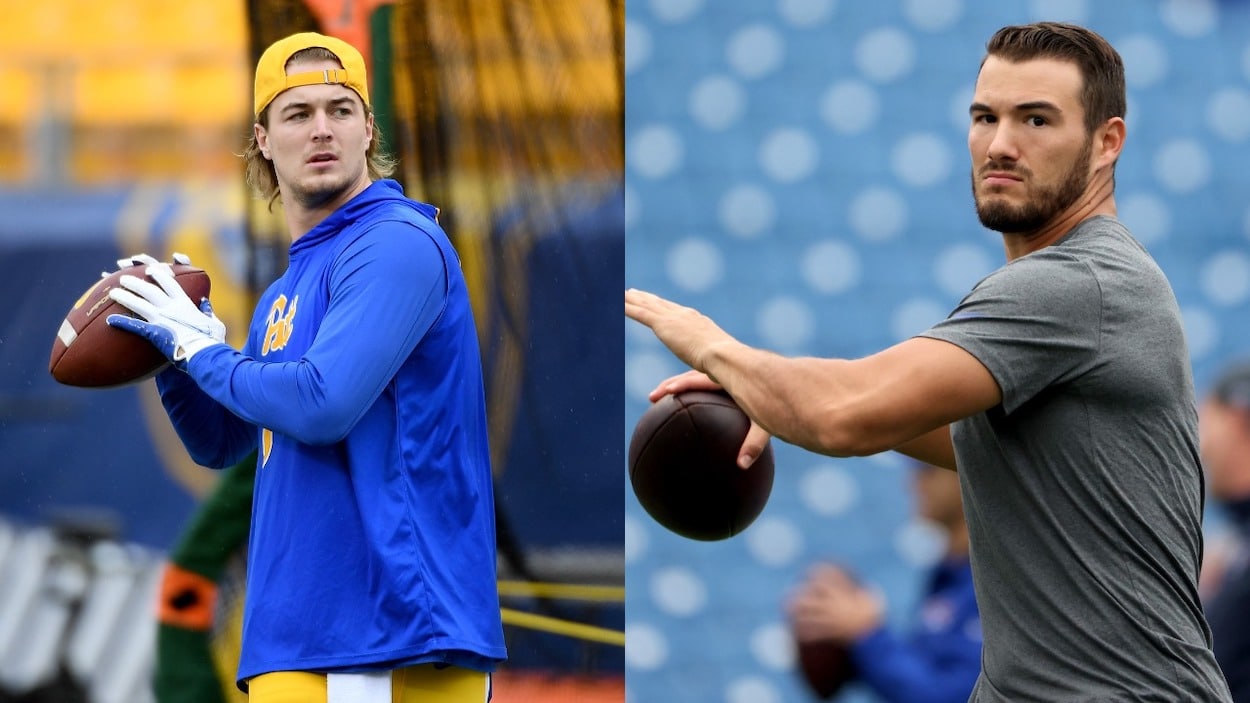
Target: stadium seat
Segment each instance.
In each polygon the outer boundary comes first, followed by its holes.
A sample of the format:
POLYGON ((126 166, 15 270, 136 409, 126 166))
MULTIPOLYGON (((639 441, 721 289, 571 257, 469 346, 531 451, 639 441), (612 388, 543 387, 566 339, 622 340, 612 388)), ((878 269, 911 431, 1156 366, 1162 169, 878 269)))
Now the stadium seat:
POLYGON ((92 127, 97 126, 132 126, 172 122, 175 117, 174 105, 170 98, 174 84, 174 73, 167 65, 119 64, 88 65, 76 68, 72 81, 72 120, 75 125, 92 127))
POLYGON ((185 64, 176 69, 170 96, 175 122, 185 127, 223 127, 235 131, 245 129, 249 123, 251 90, 250 73, 240 57, 240 61, 206 63, 200 62, 185 64))
POLYGON ((39 82, 35 68, 22 65, 6 65, 0 62, 0 85, 4 86, 5 99, 0 100, 0 181, 17 181, 27 177, 29 166, 28 160, 38 107, 42 99, 39 82))
POLYGON ((57 58, 63 54, 60 39, 70 7, 65 2, 17 2, 6 4, 4 21, 0 25, 0 59, 9 64, 15 58, 25 62, 34 63, 57 58))

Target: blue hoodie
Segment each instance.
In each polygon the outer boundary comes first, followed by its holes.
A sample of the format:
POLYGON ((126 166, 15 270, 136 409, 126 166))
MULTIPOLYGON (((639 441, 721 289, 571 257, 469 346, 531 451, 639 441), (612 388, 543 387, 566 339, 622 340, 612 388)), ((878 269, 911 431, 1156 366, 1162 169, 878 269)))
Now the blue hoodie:
POLYGON ((505 657, 496 580, 495 526, 482 375, 476 329, 458 257, 435 218, 435 207, 407 199, 396 181, 380 179, 291 245, 289 269, 261 296, 242 353, 220 344, 194 355, 184 372, 171 368, 156 377, 162 400, 182 441, 198 464, 228 467, 259 447, 238 682, 271 671, 362 671, 438 661, 489 672, 505 657))

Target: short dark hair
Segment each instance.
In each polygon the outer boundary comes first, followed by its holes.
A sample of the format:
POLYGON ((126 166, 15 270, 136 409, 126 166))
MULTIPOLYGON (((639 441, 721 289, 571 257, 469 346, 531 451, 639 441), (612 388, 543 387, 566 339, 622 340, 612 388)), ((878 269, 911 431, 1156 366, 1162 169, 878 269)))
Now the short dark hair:
POLYGON ((987 56, 995 56, 1011 62, 1018 62, 1042 58, 1058 59, 1075 63, 1079 69, 1083 80, 1082 99, 1087 133, 1092 133, 1101 124, 1113 117, 1124 118, 1127 110, 1126 86, 1122 59, 1112 45, 1097 33, 1077 25, 1055 22, 1040 22, 1031 24, 1001 27, 986 44, 987 56))
POLYGON ((1250 359, 1229 365, 1217 377, 1211 389, 1211 395, 1219 404, 1250 410, 1250 359))

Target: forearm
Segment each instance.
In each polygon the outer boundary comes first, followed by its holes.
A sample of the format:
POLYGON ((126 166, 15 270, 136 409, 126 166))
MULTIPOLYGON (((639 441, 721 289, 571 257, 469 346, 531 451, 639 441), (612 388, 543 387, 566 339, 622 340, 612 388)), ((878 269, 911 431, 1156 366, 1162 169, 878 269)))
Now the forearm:
POLYGON ((949 440, 949 423, 997 404, 1001 399, 996 383, 976 358, 952 344, 924 338, 914 338, 862 359, 787 358, 724 338, 704 347, 704 353, 695 358, 696 365, 718 380, 758 424, 787 442, 830 456, 865 456, 894 448, 946 468, 954 468, 954 453, 949 440))
POLYGON ((181 371, 171 367, 156 376, 156 382, 161 401, 179 438, 193 460, 200 465, 215 468, 224 468, 235 464, 256 448, 256 428, 233 414, 202 391, 191 378, 181 371))
POLYGON ((323 445, 341 440, 380 393, 388 372, 392 375, 397 364, 383 366, 364 363, 342 365, 336 360, 318 362, 309 358, 288 362, 261 362, 231 350, 207 350, 193 359, 187 370, 205 392, 235 414, 251 423, 294 438, 306 444, 323 445))
POLYGON ((856 382, 848 361, 807 357, 789 358, 733 341, 712 345, 704 359, 704 370, 726 389, 753 420, 775 437, 812 451, 831 456, 851 456, 875 453, 885 448, 864 435, 861 418, 856 417, 856 408, 865 385, 856 382))

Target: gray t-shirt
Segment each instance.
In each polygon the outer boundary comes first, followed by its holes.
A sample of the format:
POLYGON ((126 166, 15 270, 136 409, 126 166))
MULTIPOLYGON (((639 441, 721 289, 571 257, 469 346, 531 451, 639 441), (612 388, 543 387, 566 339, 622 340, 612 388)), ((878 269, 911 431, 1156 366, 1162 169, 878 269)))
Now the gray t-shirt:
POLYGON ((981 360, 1002 390, 1002 404, 951 425, 971 541, 972 565, 984 633, 982 670, 972 701, 1160 701, 1229 701, 1227 687, 1211 651, 1210 631, 1202 613, 1196 585, 1201 560, 1203 485, 1197 447, 1197 422, 1192 376, 1178 306, 1168 281, 1146 251, 1114 217, 1098 216, 1083 222, 1059 242, 1011 262, 982 280, 947 319, 921 335, 957 344, 981 360))

